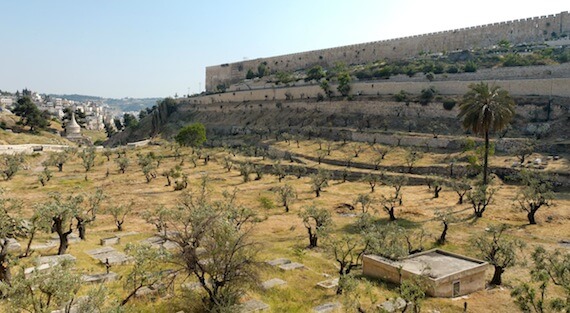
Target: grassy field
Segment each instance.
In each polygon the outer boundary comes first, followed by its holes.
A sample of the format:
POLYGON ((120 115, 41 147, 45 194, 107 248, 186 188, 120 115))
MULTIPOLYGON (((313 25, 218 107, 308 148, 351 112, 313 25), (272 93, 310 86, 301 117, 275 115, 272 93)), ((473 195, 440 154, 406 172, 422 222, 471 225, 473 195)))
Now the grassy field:
MULTIPOLYGON (((311 191, 309 177, 287 176, 280 184, 276 176, 267 174, 261 179, 245 183, 236 168, 229 172, 223 168, 223 157, 232 155, 221 149, 209 150, 212 160, 206 165, 200 160, 196 168, 187 160, 182 168, 189 176, 190 190, 197 190, 201 177, 207 174, 211 182, 209 186, 212 198, 220 197, 223 190, 238 190, 238 202, 255 210, 260 221, 254 225, 253 239, 263 245, 257 260, 261 262, 277 258, 287 258, 305 265, 306 269, 284 272, 264 264, 258 266, 261 281, 276 277, 287 281, 287 285, 265 291, 260 288, 251 289, 243 300, 258 299, 270 305, 270 312, 309 312, 313 307, 327 302, 344 301, 343 296, 337 296, 334 289, 326 290, 316 286, 317 282, 338 276, 337 264, 325 248, 306 249, 309 239, 298 214, 307 204, 325 208, 332 213, 334 222, 332 237, 346 232, 357 218, 338 215, 338 205, 352 202, 357 194, 371 192, 367 182, 350 182, 332 181, 319 198, 311 191), (272 189, 285 183, 293 184, 299 197, 292 205, 290 213, 285 213, 272 189), (275 205, 270 208, 264 207, 260 201, 261 197, 271 199, 275 205)), ((173 151, 164 146, 151 146, 128 150, 127 155, 131 160, 131 165, 124 175, 119 173, 113 155, 110 162, 102 155, 97 155, 95 167, 86 174, 79 157, 72 158, 60 173, 53 168, 54 176, 46 186, 42 187, 37 178, 45 155, 28 156, 27 161, 29 170, 20 171, 11 181, 1 181, 0 185, 9 197, 23 201, 23 216, 30 216, 35 205, 46 201, 50 192, 60 192, 64 194, 91 194, 100 186, 109 197, 103 205, 134 202, 135 209, 125 222, 125 231, 137 231, 138 235, 124 237, 116 249, 123 250, 128 242, 137 242, 154 234, 154 228, 142 220, 141 213, 160 205, 171 206, 176 204, 181 193, 165 185, 166 179, 160 176, 148 183, 136 163, 136 153, 153 153, 166 156, 158 171, 171 168, 180 162, 171 157, 173 151)), ((505 223, 511 226, 510 234, 523 240, 530 246, 541 244, 550 249, 559 248, 558 241, 570 238, 570 193, 557 193, 552 206, 541 209, 537 214, 538 225, 528 226, 525 214, 515 208, 514 200, 519 187, 505 184, 498 180, 493 181, 498 190, 494 201, 481 219, 472 219, 473 212, 468 204, 457 205, 457 195, 452 190, 444 188, 436 200, 427 186, 403 186, 403 206, 397 209, 398 223, 410 228, 423 228, 429 235, 424 244, 425 249, 435 247, 435 241, 441 230, 440 222, 433 220, 436 209, 451 208, 464 222, 451 225, 448 237, 449 242, 440 248, 474 257, 476 253, 468 243, 471 237, 482 232, 490 225, 505 223)), ((510 295, 510 287, 528 278, 528 267, 518 266, 507 270, 504 276, 505 287, 479 291, 462 299, 427 298, 423 307, 426 312, 463 312, 463 302, 468 302, 470 312, 517 312, 510 295)), ((117 234, 111 216, 101 215, 87 229, 87 240, 72 244, 68 252, 77 257, 76 271, 80 273, 104 272, 105 268, 84 252, 99 247, 99 239, 117 234)), ((188 299, 180 291, 172 298, 136 299, 127 305, 128 312, 177 312, 188 307, 188 299)), ((380 302, 395 295, 396 288, 379 281, 370 280, 374 285, 369 296, 362 296, 363 303, 380 302)), ((301 141, 298 148, 295 143, 267 142, 278 148, 301 154, 317 156, 318 144, 313 141, 301 141)), ((450 156, 443 152, 428 152, 416 165, 447 164, 450 156)), ((396 148, 387 155, 382 165, 403 165, 404 149, 396 148)), ((341 160, 350 150, 349 146, 336 142, 329 158, 341 160)), ((122 281, 108 283, 112 296, 120 299, 126 295, 122 281)), ((546 170, 569 171, 570 166, 566 158, 549 165, 546 170)), ((375 153, 367 148, 353 162, 372 162, 375 153)), ((387 224, 387 215, 376 203, 373 207, 374 217, 387 224)), ((491 164, 501 166, 513 161, 514 157, 498 156, 492 158, 491 164)), ((391 192, 391 187, 381 185, 372 196, 377 199, 391 192)), ((234 159, 270 164, 272 161, 238 155, 234 159)), ((123 275, 128 272, 129 266, 113 266, 112 270, 123 275)), ((33 256, 56 254, 57 248, 35 252, 33 256)), ((22 259, 21 266, 27 266, 33 262, 33 258, 22 259)), ((40 242, 48 238, 49 234, 42 233, 35 241, 40 242)), ((78 294, 85 294, 91 286, 83 286, 78 294)), ((317 166, 316 162, 307 161, 306 166, 317 166)), ((0 313, 5 304, 0 301, 0 313)), ((490 280, 492 270, 487 271, 490 280)), ((322 167, 335 168, 329 164, 322 167)), ((544 157, 536 154, 532 157, 544 157)))

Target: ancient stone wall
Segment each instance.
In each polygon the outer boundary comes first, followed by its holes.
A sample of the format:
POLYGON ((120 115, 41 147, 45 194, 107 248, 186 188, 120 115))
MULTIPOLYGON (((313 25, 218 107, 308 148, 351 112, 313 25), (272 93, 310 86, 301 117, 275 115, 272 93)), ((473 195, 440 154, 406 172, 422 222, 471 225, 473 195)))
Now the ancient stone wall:
MULTIPOLYGON (((356 81, 351 84, 351 93, 355 95, 370 96, 396 94, 402 90, 412 94, 419 94, 421 90, 432 86, 436 88, 439 94, 446 95, 462 95, 467 92, 469 84, 483 81, 501 86, 515 96, 537 95, 570 97, 570 62, 560 65, 515 67, 511 67, 480 70, 474 73, 446 74, 435 75, 435 79, 431 81, 420 75, 410 78, 404 75, 400 75, 385 79, 365 81, 356 81)), ((228 102, 304 99, 315 99, 319 93, 323 95, 323 91, 318 84, 300 82, 279 86, 259 84, 255 85, 241 85, 227 92, 191 98, 190 102, 198 104, 228 102)), ((331 90, 336 91, 336 85, 331 84, 331 90)))
POLYGON ((337 62, 342 62, 346 64, 358 64, 372 62, 383 59, 398 59, 414 57, 423 52, 433 52, 452 51, 488 47, 496 44, 501 40, 507 40, 513 44, 536 42, 541 42, 570 33, 570 14, 566 11, 555 15, 544 16, 497 23, 400 38, 339 47, 244 61, 207 67, 206 72, 206 91, 213 91, 219 83, 229 85, 245 78, 246 74, 249 69, 256 71, 259 64, 266 63, 268 69, 272 71, 286 71, 290 72, 301 69, 305 69, 318 64, 325 66, 330 66, 337 62))

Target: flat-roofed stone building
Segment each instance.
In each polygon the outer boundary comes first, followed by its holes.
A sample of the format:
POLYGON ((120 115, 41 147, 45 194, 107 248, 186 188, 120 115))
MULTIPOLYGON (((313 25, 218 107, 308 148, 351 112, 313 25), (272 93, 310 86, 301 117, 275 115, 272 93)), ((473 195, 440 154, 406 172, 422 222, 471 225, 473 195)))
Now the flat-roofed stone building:
POLYGON ((436 297, 456 297, 468 294, 485 288, 485 273, 489 263, 483 261, 437 249, 431 250, 411 255, 397 260, 392 260, 376 255, 365 255, 363 258, 363 274, 367 276, 377 278, 398 284, 402 281, 420 275, 426 277, 428 284, 427 294, 436 297))

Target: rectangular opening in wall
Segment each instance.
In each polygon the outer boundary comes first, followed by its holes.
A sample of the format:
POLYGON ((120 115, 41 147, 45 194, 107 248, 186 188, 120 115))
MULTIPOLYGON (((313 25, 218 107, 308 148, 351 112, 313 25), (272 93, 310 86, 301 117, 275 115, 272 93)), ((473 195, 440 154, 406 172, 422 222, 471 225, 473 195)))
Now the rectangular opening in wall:
POLYGON ((454 283, 453 281, 452 297, 458 297, 460 294, 460 281, 455 281, 454 283))

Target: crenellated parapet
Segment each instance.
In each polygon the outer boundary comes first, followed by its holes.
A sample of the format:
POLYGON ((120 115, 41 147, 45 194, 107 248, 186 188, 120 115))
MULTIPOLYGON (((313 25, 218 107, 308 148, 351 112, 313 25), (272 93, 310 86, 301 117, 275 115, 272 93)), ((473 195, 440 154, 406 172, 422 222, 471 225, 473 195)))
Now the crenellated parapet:
POLYGON ((206 68, 206 91, 214 91, 219 84, 229 85, 244 79, 249 69, 255 72, 261 63, 265 63, 268 69, 275 72, 280 71, 290 72, 311 67, 315 65, 331 66, 338 62, 342 62, 346 64, 359 64, 372 62, 385 59, 392 60, 414 57, 423 52, 433 52, 452 51, 487 47, 495 45, 502 40, 506 40, 513 44, 542 42, 563 36, 570 36, 570 14, 565 11, 557 14, 502 22, 399 38, 310 51, 283 55, 211 66, 206 68))

